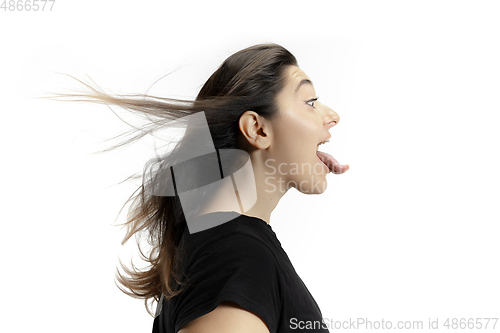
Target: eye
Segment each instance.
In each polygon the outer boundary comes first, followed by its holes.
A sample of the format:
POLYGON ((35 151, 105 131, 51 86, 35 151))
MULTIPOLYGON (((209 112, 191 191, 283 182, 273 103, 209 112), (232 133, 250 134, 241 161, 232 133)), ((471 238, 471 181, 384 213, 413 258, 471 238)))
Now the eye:
POLYGON ((314 103, 315 101, 319 99, 319 97, 317 97, 312 99, 311 99, 306 102, 306 104, 307 104, 312 107, 315 108, 314 103))

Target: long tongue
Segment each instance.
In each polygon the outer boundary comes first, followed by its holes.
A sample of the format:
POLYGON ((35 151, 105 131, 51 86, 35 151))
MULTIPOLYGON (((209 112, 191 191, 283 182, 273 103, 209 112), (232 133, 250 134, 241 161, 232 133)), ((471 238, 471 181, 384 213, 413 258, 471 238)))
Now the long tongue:
POLYGON ((318 157, 330 170, 330 172, 332 172, 336 174, 341 174, 345 172, 349 169, 349 165, 343 165, 338 162, 334 157, 327 153, 319 151, 315 151, 318 157))

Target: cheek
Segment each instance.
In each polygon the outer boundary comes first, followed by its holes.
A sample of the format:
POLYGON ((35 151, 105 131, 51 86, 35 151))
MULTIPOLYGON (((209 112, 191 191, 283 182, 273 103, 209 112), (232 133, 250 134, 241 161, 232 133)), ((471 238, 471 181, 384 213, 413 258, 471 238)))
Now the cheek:
POLYGON ((291 113, 284 117, 280 124, 279 143, 281 153, 280 155, 286 154, 288 156, 281 156, 286 159, 291 160, 291 162, 300 162, 304 160, 304 158, 312 154, 318 139, 318 127, 317 120, 312 117, 311 116, 297 113, 291 113))
POLYGON ((305 143, 315 142, 318 136, 318 131, 320 128, 318 125, 318 121, 317 117, 313 114, 307 113, 306 110, 302 110, 290 117, 289 122, 289 127, 293 129, 296 139, 295 141, 299 140, 305 143))

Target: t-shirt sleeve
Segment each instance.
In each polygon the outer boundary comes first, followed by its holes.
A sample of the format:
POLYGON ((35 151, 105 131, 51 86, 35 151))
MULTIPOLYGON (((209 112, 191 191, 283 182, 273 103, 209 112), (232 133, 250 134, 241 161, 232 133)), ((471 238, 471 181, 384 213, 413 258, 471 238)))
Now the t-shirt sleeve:
POLYGON ((245 309, 259 316, 267 325, 271 333, 276 332, 281 308, 281 297, 280 272, 275 258, 271 250, 260 240, 249 235, 241 233, 234 233, 216 241, 203 249, 201 252, 187 268, 190 286, 177 296, 174 309, 174 322, 176 332, 185 324, 212 311, 223 301, 233 301, 245 309))

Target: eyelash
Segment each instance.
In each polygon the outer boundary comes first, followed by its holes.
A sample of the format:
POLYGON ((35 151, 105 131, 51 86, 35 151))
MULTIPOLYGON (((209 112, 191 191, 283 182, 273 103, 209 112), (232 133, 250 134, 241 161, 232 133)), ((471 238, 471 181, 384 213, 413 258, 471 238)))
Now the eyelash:
POLYGON ((314 103, 316 101, 320 98, 318 97, 311 99, 306 102, 306 104, 307 104, 310 106, 314 108, 315 108, 314 103), (313 102, 313 105, 310 105, 307 103, 311 103, 309 102, 313 102))

